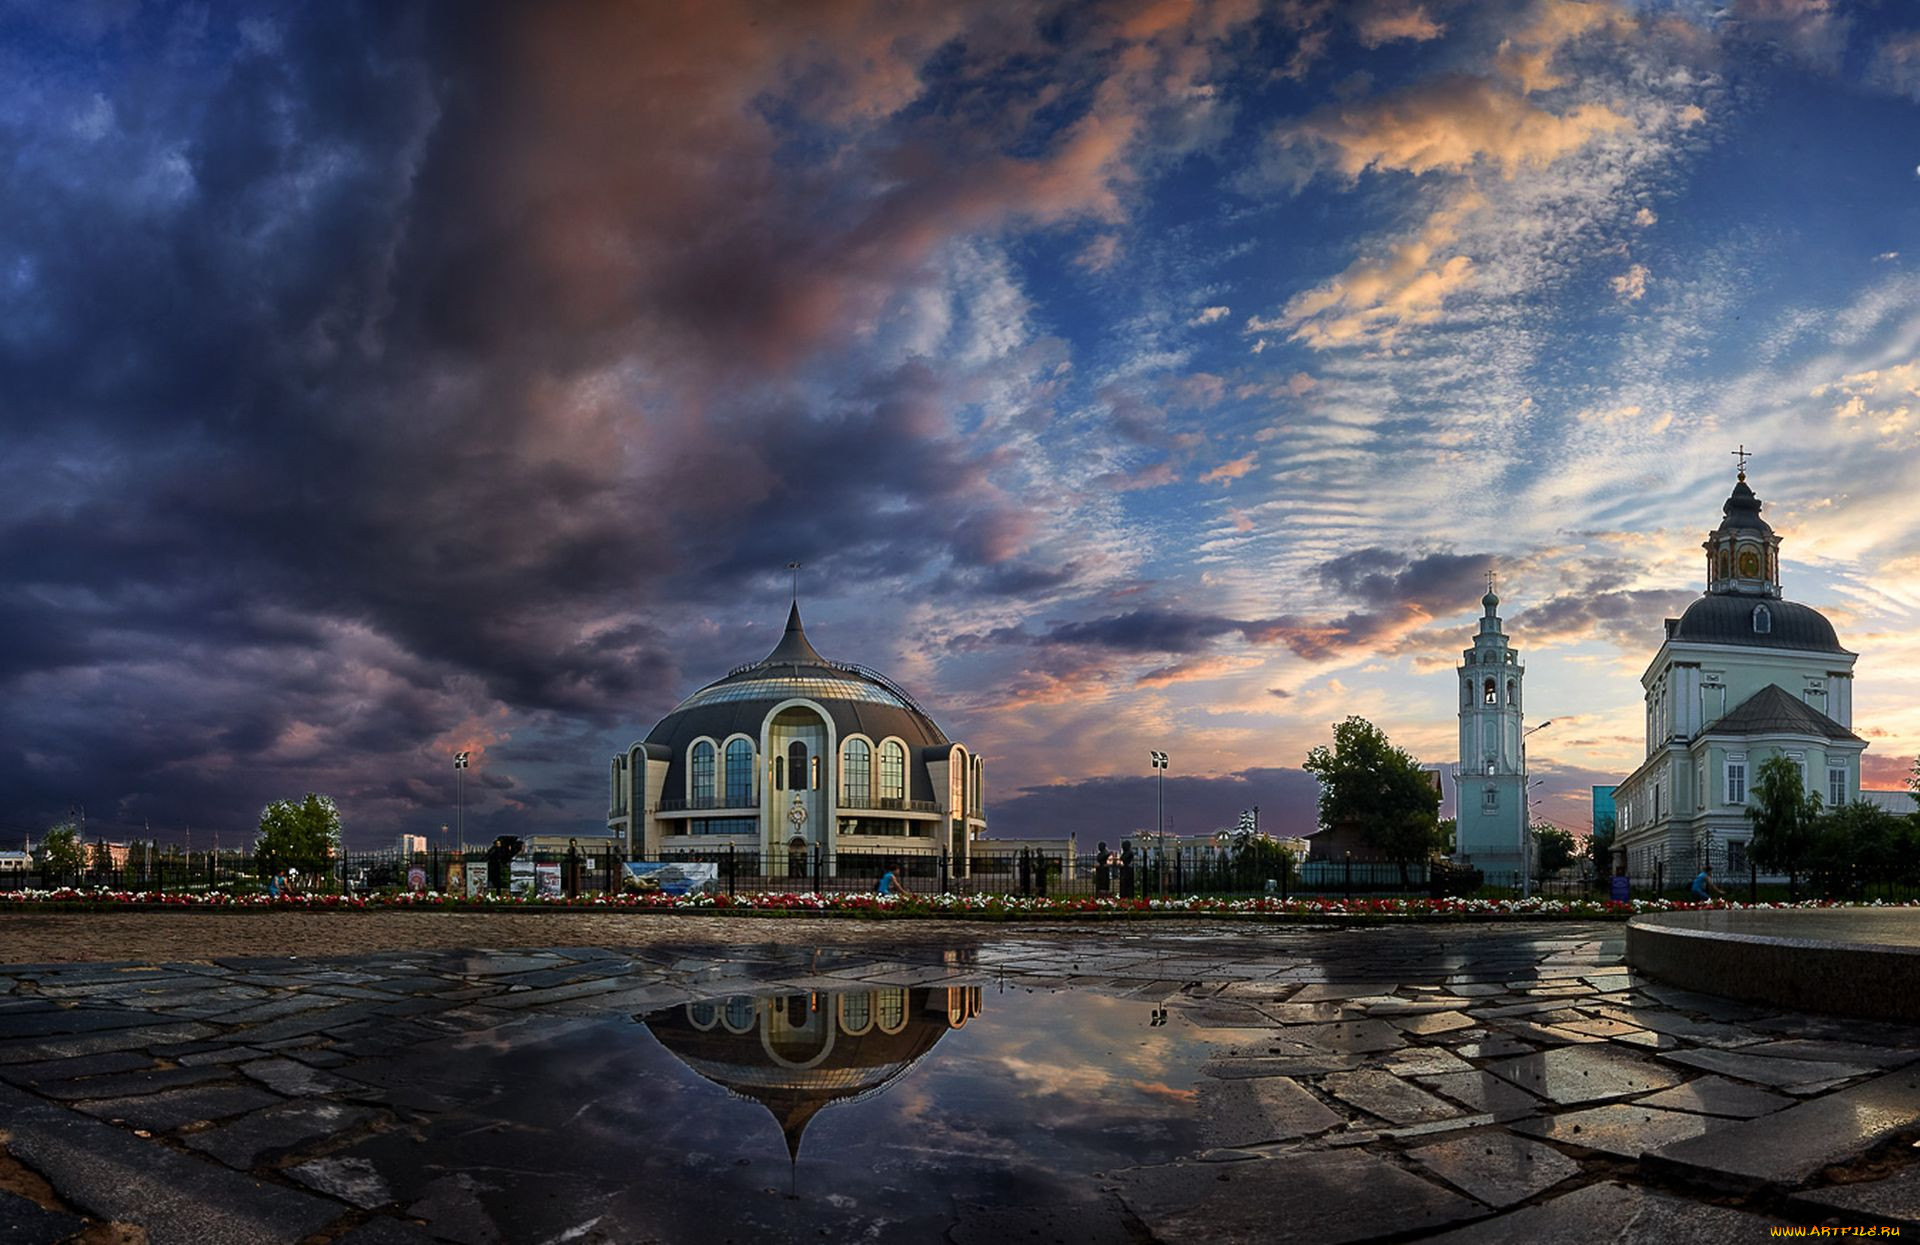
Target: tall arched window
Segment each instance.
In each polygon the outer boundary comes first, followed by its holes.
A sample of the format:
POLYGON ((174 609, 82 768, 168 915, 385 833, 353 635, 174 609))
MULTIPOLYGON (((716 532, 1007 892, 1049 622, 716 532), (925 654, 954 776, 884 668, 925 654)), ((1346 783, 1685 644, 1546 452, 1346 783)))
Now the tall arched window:
POLYGON ((1508 705, 1518 705, 1517 685, 1517 681, 1509 679, 1506 686, 1507 698, 1508 705))
POLYGON ((702 740, 695 743, 691 752, 691 770, 689 798, 695 801, 711 801, 714 794, 715 770, 715 749, 711 742, 702 740))
POLYGON ((843 746, 842 769, 843 802, 851 807, 868 807, 871 796, 871 747, 865 740, 851 739, 843 746))
POLYGON ((1771 630, 1771 613, 1766 605, 1756 605, 1753 611, 1752 620, 1753 629, 1756 634, 1769 634, 1771 630))
POLYGON ((730 807, 747 807, 753 804, 753 794, 755 758, 753 745, 747 739, 736 739, 728 743, 726 750, 726 804, 730 807))
POLYGON ((1497 700, 1497 687, 1495 679, 1489 678, 1484 681, 1484 703, 1490 705, 1495 704, 1497 700))
POLYGON ((807 746, 803 741, 795 740, 789 745, 787 757, 787 770, 790 786, 796 790, 809 789, 808 751, 807 746))
POLYGON ((880 795, 882 799, 900 800, 905 798, 905 758, 904 749, 897 741, 889 740, 882 746, 880 768, 880 795))

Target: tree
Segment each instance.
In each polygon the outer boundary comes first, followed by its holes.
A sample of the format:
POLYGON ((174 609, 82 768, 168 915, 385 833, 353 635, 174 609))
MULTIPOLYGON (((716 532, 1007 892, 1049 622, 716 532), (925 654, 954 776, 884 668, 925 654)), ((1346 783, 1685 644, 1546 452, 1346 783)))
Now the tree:
POLYGON ((1758 867, 1769 871, 1789 874, 1790 892, 1797 890, 1797 879, 1817 841, 1820 802, 1818 796, 1807 791, 1799 763, 1779 753, 1759 764, 1746 814, 1754 829, 1750 850, 1758 867))
POLYGON ((313 868, 339 853, 341 841, 341 818, 330 797, 309 792, 301 802, 277 801, 263 808, 255 852, 263 873, 276 872, 289 866, 313 868))
POLYGON ((1435 850, 1450 857, 1457 849, 1457 818, 1444 818, 1437 823, 1435 838, 1435 850))
POLYGON ((77 826, 69 822, 49 828, 36 854, 42 873, 50 877, 69 878, 80 873, 85 868, 85 857, 77 826))
POLYGON ((1345 824, 1357 825, 1373 847, 1385 857, 1402 862, 1425 859, 1436 848, 1440 788, 1409 753, 1392 745, 1384 733, 1357 715, 1334 727, 1332 749, 1323 745, 1312 748, 1303 767, 1320 781, 1319 822, 1323 829, 1345 824))
POLYGON ((1818 819, 1816 833, 1806 864, 1823 894, 1834 896, 1859 896, 1864 885, 1875 881, 1890 882, 1903 872, 1911 858, 1913 831, 1908 820, 1888 812, 1865 800, 1830 809, 1818 819))
POLYGON ((1543 877, 1558 873, 1571 865, 1576 857, 1576 849, 1574 837, 1570 832, 1557 826, 1543 823, 1534 827, 1536 873, 1543 877))
POLYGON ((91 847, 89 855, 89 862, 91 871, 97 874, 110 874, 113 868, 112 853, 108 844, 103 840, 94 843, 91 847))
POLYGON ((1613 870, 1612 858, 1614 841, 1617 830, 1617 816, 1611 812, 1596 818, 1593 830, 1588 840, 1587 853, 1592 863, 1596 879, 1611 876, 1613 870))

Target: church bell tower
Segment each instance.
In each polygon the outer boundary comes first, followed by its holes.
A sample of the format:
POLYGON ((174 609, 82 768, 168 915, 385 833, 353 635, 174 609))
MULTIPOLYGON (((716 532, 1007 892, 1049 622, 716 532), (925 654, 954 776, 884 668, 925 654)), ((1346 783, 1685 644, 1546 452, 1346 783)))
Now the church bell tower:
POLYGON ((1517 650, 1510 646, 1497 611, 1500 602, 1490 576, 1488 592, 1482 599, 1484 610, 1472 648, 1465 650, 1458 672, 1460 695, 1460 760, 1456 777, 1457 829, 1454 859, 1490 874, 1517 874, 1524 868, 1528 781, 1522 729, 1524 672, 1517 650))

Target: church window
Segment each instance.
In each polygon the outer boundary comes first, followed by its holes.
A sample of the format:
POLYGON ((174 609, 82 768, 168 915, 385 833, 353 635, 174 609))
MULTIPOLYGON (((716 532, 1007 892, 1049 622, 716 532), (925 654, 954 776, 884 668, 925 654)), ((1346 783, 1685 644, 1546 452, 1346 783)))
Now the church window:
POLYGON ((903 748, 897 741, 889 740, 881 747, 880 778, 880 796, 886 800, 901 800, 905 798, 905 757, 903 748))
POLYGON ((786 786, 785 771, 785 760, 783 756, 775 755, 771 761, 772 784, 775 790, 784 790, 786 786))
POLYGON ((1518 705, 1517 681, 1509 679, 1506 686, 1507 702, 1510 705, 1518 705))
POLYGON ((840 1018, 842 1030, 853 1037, 866 1032, 872 1025, 872 994, 862 991, 855 991, 843 995, 840 1000, 840 1018))
POLYGON ((1483 790, 1483 810, 1488 811, 1498 810, 1499 802, 1499 794, 1497 786, 1489 785, 1483 790))
POLYGON ((711 1029, 718 1017, 718 1006, 710 1000, 687 1005, 689 1018, 696 1028, 703 1030, 711 1029))
POLYGON ((1725 579, 1731 577, 1731 555, 1725 548, 1718 553, 1718 578, 1725 579))
POLYGON ((1484 703, 1488 705, 1494 705, 1497 701, 1497 685, 1495 679, 1489 678, 1484 681, 1483 695, 1484 703))
POLYGON ((867 807, 871 796, 871 747, 866 740, 853 739, 844 744, 842 758, 843 803, 853 807, 867 807))
POLYGON ((1757 634, 1771 634, 1771 613, 1766 605, 1757 605, 1754 609, 1752 619, 1753 631, 1757 634))
POLYGON ((755 1018, 755 1008, 753 999, 746 996, 732 996, 726 1001, 724 1016, 726 1027, 735 1033, 746 1033, 753 1027, 755 1018))
POLYGON ((1726 803, 1736 805, 1744 805, 1747 801, 1747 781, 1746 758, 1744 754, 1737 754, 1728 756, 1726 764, 1726 803))
POLYGON ((691 751, 689 797, 697 806, 702 803, 710 803, 714 794, 715 764, 715 749, 711 741, 701 740, 694 744, 691 751))
POLYGON ((803 742, 796 740, 789 745, 787 752, 787 771, 790 783, 795 790, 806 789, 809 780, 808 755, 807 745, 803 742))
POLYGON ((1848 772, 1845 766, 1829 767, 1828 774, 1829 783, 1828 802, 1831 807, 1839 808, 1847 803, 1847 782, 1848 772))
POLYGON ((727 744, 725 753, 726 803, 729 807, 746 807, 753 803, 753 790, 756 762, 754 746, 749 740, 736 738, 727 744))

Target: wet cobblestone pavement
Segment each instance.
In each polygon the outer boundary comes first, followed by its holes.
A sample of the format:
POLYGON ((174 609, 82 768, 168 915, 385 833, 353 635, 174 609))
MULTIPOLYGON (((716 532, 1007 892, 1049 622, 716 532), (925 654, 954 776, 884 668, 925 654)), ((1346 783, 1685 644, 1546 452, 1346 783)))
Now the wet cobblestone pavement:
POLYGON ((426 949, 323 958, 273 956, 0 966, 0 1243, 74 1240, 227 1243, 883 1239, 953 1241, 1751 1240, 1776 1223, 1920 1226, 1920 1030, 1761 1009, 1666 988, 1624 968, 1620 925, 1551 924, 1341 929, 1193 926, 947 932, 894 924, 815 938, 802 926, 733 924, 737 947, 661 934, 638 947, 426 949), (844 1036, 836 1058, 780 1050, 825 1005, 844 1036), (784 1071, 841 1068, 810 1099, 784 1071), (757 1069, 740 1053, 749 1038, 771 1058, 757 1069), (974 1118, 953 1115, 954 1098, 976 1098, 974 1118))

